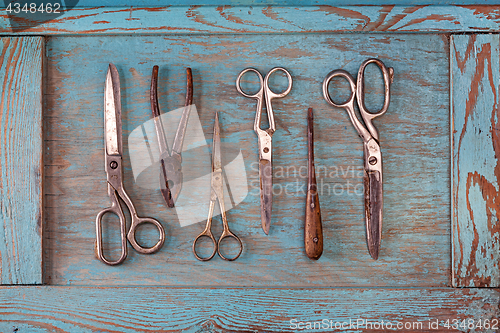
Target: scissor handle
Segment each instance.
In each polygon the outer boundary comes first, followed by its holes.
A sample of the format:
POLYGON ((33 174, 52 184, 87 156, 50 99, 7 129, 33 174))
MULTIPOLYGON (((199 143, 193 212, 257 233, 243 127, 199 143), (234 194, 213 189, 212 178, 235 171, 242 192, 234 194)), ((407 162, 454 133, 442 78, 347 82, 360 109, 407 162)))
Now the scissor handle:
POLYGON ((285 68, 279 67, 274 67, 276 68, 271 69, 265 77, 264 80, 264 87, 266 95, 266 98, 270 99, 269 100, 269 101, 275 98, 280 98, 284 97, 289 94, 292 88, 293 81, 291 75, 285 68), (284 72, 287 77, 288 82, 288 86, 286 90, 280 93, 276 93, 271 90, 269 86, 269 79, 271 75, 277 71, 281 71, 284 72))
POLYGON ((358 106, 361 114, 365 122, 370 122, 374 118, 383 115, 387 110, 389 106, 390 102, 390 84, 392 83, 393 73, 393 68, 387 68, 383 62, 378 59, 372 58, 363 62, 359 69, 357 78, 356 91, 358 106), (367 65, 372 64, 370 63, 375 63, 381 70, 383 75, 384 87, 384 103, 382 107, 379 111, 373 112, 368 111, 365 105, 364 100, 365 93, 364 86, 364 72, 367 65))
POLYGON ((96 236, 95 253, 97 258, 106 264, 111 265, 117 265, 121 263, 126 259, 127 255, 126 223, 124 214, 119 203, 115 192, 113 188, 108 184, 108 190, 112 203, 111 207, 104 209, 97 214, 96 219, 96 236), (102 236, 102 220, 105 214, 110 213, 118 216, 120 225, 121 249, 121 254, 119 258, 115 261, 108 260, 104 255, 103 251, 102 236))
POLYGON ((213 258, 218 248, 217 243, 210 229, 211 228, 206 228, 203 232, 196 237, 193 243, 192 248, 194 254, 197 259, 201 261, 207 261, 213 258), (196 251, 196 246, 197 242, 203 237, 207 237, 211 239, 213 247, 213 251, 209 257, 200 257, 196 251))
POLYGON ((331 71, 324 80, 322 88, 323 88, 323 95, 326 101, 330 104, 336 107, 341 108, 350 108, 354 109, 354 100, 356 93, 356 84, 353 78, 350 73, 342 69, 336 69, 338 70, 331 71), (328 89, 329 83, 336 77, 341 77, 346 79, 349 83, 351 92, 350 96, 348 100, 341 104, 335 103, 331 97, 328 89))
POLYGON ((222 234, 218 241, 217 251, 220 257, 225 260, 228 261, 233 261, 237 259, 241 254, 243 249, 243 245, 242 242, 239 237, 232 233, 229 229, 225 228, 225 229, 222 234), (220 250, 221 248, 221 242, 226 238, 232 238, 237 240, 239 244, 239 251, 237 255, 233 257, 226 257, 222 254, 220 250))
POLYGON ((142 254, 151 254, 156 252, 160 250, 164 243, 165 239, 165 231, 163 227, 160 222, 152 218, 146 217, 148 218, 142 218, 135 215, 131 212, 132 217, 132 221, 130 229, 127 235, 127 238, 134 249, 138 252, 142 254), (148 248, 142 246, 137 242, 135 237, 137 228, 142 224, 146 224, 147 223, 152 224, 158 229, 159 233, 159 239, 157 243, 153 246, 148 248))
POLYGON ((249 67, 240 72, 236 80, 236 87, 238 92, 244 96, 248 98, 259 99, 261 100, 263 98, 264 80, 261 74, 257 69, 249 67), (254 94, 249 94, 244 92, 241 87, 241 78, 248 72, 254 72, 258 76, 260 83, 260 87, 258 91, 254 94))

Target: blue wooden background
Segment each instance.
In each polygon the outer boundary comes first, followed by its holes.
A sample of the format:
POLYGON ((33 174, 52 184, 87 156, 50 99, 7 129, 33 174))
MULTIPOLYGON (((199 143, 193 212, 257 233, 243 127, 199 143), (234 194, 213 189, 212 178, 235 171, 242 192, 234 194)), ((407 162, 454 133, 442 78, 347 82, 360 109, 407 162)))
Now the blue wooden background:
POLYGON ((240 33, 281 33, 294 32, 298 33, 357 32, 431 32, 435 33, 466 32, 495 32, 500 30, 500 8, 496 6, 473 5, 469 6, 403 6, 386 5, 382 6, 291 6, 287 7, 265 6, 177 6, 152 8, 146 7, 104 7, 76 8, 68 11, 53 19, 48 20, 45 16, 37 14, 25 14, 9 18, 8 12, 0 11, 0 35, 35 35, 110 34, 176 34, 211 33, 215 34, 240 33))
MULTIPOLYGON (((498 287, 498 221, 494 199, 499 194, 495 187, 494 138, 498 108, 498 35, 500 20, 499 7, 476 4, 464 6, 400 6, 212 7, 131 8, 129 3, 116 3, 114 10, 81 2, 79 7, 52 21, 10 20, 5 13, 0 14, 0 35, 42 35, 47 37, 1 39, 4 55, 19 41, 21 58, 6 69, 29 63, 33 69, 4 70, 2 91, 31 91, 17 78, 20 70, 33 74, 33 84, 43 76, 43 159, 18 159, 43 172, 43 245, 36 214, 30 214, 30 222, 2 218, 2 225, 33 241, 12 242, 12 237, 5 237, 2 244, 40 259, 21 259, 3 251, 0 257, 10 271, 2 267, 2 283, 42 283, 40 265, 43 254, 43 282, 51 287, 4 286, 0 288, 0 331, 99 331, 246 330, 290 331, 289 320, 356 319, 439 322, 441 328, 450 319, 490 320, 500 317, 498 289, 455 289, 448 286, 498 287), (308 106, 315 108, 317 166, 337 167, 338 175, 321 178, 329 185, 361 184, 362 145, 343 110, 335 110, 322 100, 320 85, 327 72, 341 67, 355 74, 360 63, 374 55, 396 70, 389 113, 375 121, 380 132, 385 174, 385 215, 381 257, 377 262, 370 259, 366 249, 362 219, 362 196, 346 194, 320 195, 325 232, 325 253, 317 263, 307 260, 302 249, 303 197, 299 191, 276 195, 271 235, 264 237, 259 224, 258 197, 251 195, 227 214, 232 228, 244 239, 245 251, 238 261, 199 263, 191 254, 190 243, 203 227, 199 224, 181 228, 173 211, 164 208, 159 191, 145 190, 133 183, 128 145, 125 150, 126 186, 141 215, 154 215, 167 227, 167 246, 154 256, 141 256, 133 252, 122 267, 107 267, 93 257, 95 213, 108 205, 103 164, 102 95, 107 63, 116 63, 121 75, 125 135, 150 118, 148 95, 151 66, 160 65, 160 103, 164 112, 183 105, 186 66, 194 67, 195 101, 205 136, 210 144, 214 111, 220 111, 223 143, 230 147, 225 158, 234 156, 234 147, 241 147, 250 183, 258 180, 255 168, 257 139, 251 128, 256 104, 235 92, 234 79, 242 68, 251 65, 265 71, 278 64, 290 69, 295 81, 291 95, 275 104, 278 131, 274 137, 274 167, 306 166, 305 114, 308 106), (491 32, 495 34, 454 36, 452 32, 491 32), (471 175, 482 181, 463 184, 471 175), (45 62, 30 61, 44 54, 45 62), (340 32, 373 32, 368 34, 344 34, 340 32), (466 208, 459 202, 470 200, 466 208)), ((30 133, 41 138, 42 122, 2 122, 2 159, 18 147, 5 133, 30 133)), ((2 101, 2 120, 15 114, 26 120, 42 91, 33 88, 36 94, 22 93, 15 104, 2 101)), ((305 177, 275 173, 276 186, 305 183, 305 177)), ((33 209, 42 206, 40 183, 32 189, 28 203, 33 209)), ((18 180, 12 162, 1 164, 3 179, 18 180)), ((28 212, 7 199, 10 190, 2 185, 2 207, 28 212)), ((368 91, 369 105, 382 104, 378 85, 368 91)), ((109 250, 116 253, 116 231, 106 229, 109 250)), ((497 329, 458 327, 449 331, 493 331, 497 329)), ((155 234, 143 229, 140 241, 151 242, 155 234)), ((371 67, 367 76, 380 83, 379 73, 371 67)))
MULTIPOLYGON (((50 38, 47 43, 47 106, 45 120, 46 225, 45 264, 47 284, 119 285, 142 284, 181 286, 296 286, 446 286, 449 282, 450 257, 449 222, 449 124, 447 39, 436 35, 362 36, 312 35, 154 37, 50 38), (153 64, 161 65, 160 102, 165 112, 183 105, 185 81, 184 66, 193 67, 195 93, 194 100, 206 137, 211 139, 214 114, 219 111, 223 142, 240 148, 245 161, 250 193, 242 203, 227 213, 231 227, 243 240, 246 249, 236 262, 217 260, 198 262, 191 253, 191 244, 205 223, 180 228, 174 211, 165 207, 159 191, 144 190, 133 182, 128 147, 125 142, 125 185, 142 215, 151 215, 161 220, 168 231, 167 245, 156 255, 146 256, 131 252, 125 265, 113 267, 103 265, 93 257, 94 219, 98 211, 108 205, 103 156, 103 79, 110 61, 117 65, 122 79, 124 137, 150 118, 149 94, 150 74, 153 64), (321 96, 321 82, 330 70, 342 67, 355 75, 362 61, 370 57, 377 57, 396 70, 388 114, 376 120, 384 156, 385 219, 380 259, 374 262, 367 252, 364 231, 362 177, 362 143, 344 111, 330 107, 321 96), (253 129, 255 102, 240 95, 234 87, 235 78, 244 67, 253 66, 265 71, 279 65, 289 69, 294 79, 293 91, 285 98, 275 102, 276 132, 273 138, 273 154, 275 190, 271 231, 268 237, 261 230, 258 192, 257 139, 253 129), (318 173, 325 238, 324 254, 318 262, 309 261, 303 250, 304 193, 306 178, 297 172, 307 164, 306 111, 311 106, 316 114, 316 167, 327 171, 318 173)), ((367 103, 373 109, 381 105, 382 85, 376 66, 369 72, 373 81, 367 103)), ((196 168, 210 158, 203 155, 185 162, 184 169, 196 168)), ((154 238, 156 233, 143 236, 154 238)))

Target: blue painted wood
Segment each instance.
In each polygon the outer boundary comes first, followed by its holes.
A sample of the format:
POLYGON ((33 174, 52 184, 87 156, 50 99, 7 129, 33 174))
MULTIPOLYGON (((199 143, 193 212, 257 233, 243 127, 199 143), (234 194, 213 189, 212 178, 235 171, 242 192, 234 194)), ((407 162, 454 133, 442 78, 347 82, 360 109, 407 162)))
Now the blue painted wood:
MULTIPOLYGON (((185 1, 175 0, 140 0, 136 1, 126 0, 120 0, 116 1, 108 0, 99 1, 93 0, 80 0, 76 6, 79 7, 99 7, 103 6, 110 7, 126 6, 141 7, 174 6, 223 6, 227 5, 240 6, 262 6, 266 5, 273 6, 315 6, 320 5, 341 6, 346 5, 346 1, 336 0, 223 0, 189 0, 185 1)), ((384 1, 384 5, 410 6, 415 5, 492 5, 500 4, 499 0, 459 0, 455 1, 445 0, 394 0, 392 1, 384 1)), ((371 0, 352 0, 347 3, 352 6, 367 5, 381 5, 381 1, 371 0)))
POLYGON ((42 210, 42 157, 42 60, 43 38, 38 37, 0 38, 0 75, 1 79, 0 122, 0 267, 0 284, 39 284, 42 280, 42 210))
POLYGON ((341 7, 325 6, 289 7, 249 6, 223 7, 205 6, 148 8, 124 7, 111 8, 101 7, 96 8, 74 9, 56 19, 46 22, 43 16, 33 16, 25 15, 11 21, 6 13, 0 14, 0 34, 9 35, 14 33, 32 35, 103 34, 147 34, 240 33, 339 32, 500 32, 500 7, 479 5, 471 6, 390 6, 345 6, 341 7))
POLYGON ((5 332, 94 332, 98 331, 115 332, 169 332, 173 331, 200 332, 256 331, 275 332, 303 331, 307 332, 328 331, 342 331, 339 326, 346 322, 343 331, 353 332, 380 331, 419 332, 471 332, 468 326, 472 321, 476 332, 497 332, 500 326, 498 322, 500 293, 493 289, 330 289, 235 289, 105 288, 67 287, 0 288, 0 331, 5 332), (453 325, 453 319, 464 327, 446 328, 446 323, 453 325), (316 329, 307 329, 308 325, 313 326, 316 321, 316 329), (384 330, 379 327, 384 321, 384 330), (483 326, 487 321, 489 328, 483 326), (388 323, 394 326, 389 329, 388 323))
POLYGON ((450 51, 452 68, 452 110, 453 124, 452 129, 453 147, 453 197, 452 204, 453 220, 453 285, 460 287, 498 287, 500 283, 500 211, 498 207, 500 170, 498 126, 500 86, 500 50, 499 35, 463 35, 453 37, 450 51))
MULTIPOLYGON (((47 45, 47 108, 45 116, 46 224, 45 252, 47 283, 62 285, 124 285, 304 287, 333 286, 448 286, 450 263, 449 167, 448 39, 435 35, 326 35, 282 35, 61 37, 49 38, 47 45), (93 251, 95 214, 108 205, 103 157, 103 89, 106 70, 112 60, 121 74, 124 136, 150 119, 149 90, 151 67, 160 64, 160 104, 164 113, 184 104, 186 66, 193 67, 195 92, 194 99, 206 139, 211 140, 215 110, 220 113, 223 143, 230 145, 222 154, 230 161, 241 148, 250 187, 247 199, 227 213, 231 227, 242 239, 246 249, 236 262, 225 262, 217 258, 207 263, 197 261, 191 253, 191 243, 202 229, 202 223, 181 228, 175 211, 165 207, 159 190, 144 189, 134 183, 127 140, 125 144, 125 185, 140 214, 158 218, 167 229, 167 243, 160 252, 151 256, 139 255, 132 251, 123 266, 109 268, 95 259, 93 251), (369 57, 378 57, 395 70, 391 104, 388 113, 375 121, 380 133, 384 164, 384 219, 382 246, 379 261, 373 261, 367 251, 364 232, 362 174, 362 143, 343 110, 335 110, 325 102, 321 93, 322 80, 331 69, 344 68, 355 75, 361 63, 369 57), (256 103, 238 94, 234 86, 235 78, 244 67, 254 66, 264 71, 280 64, 292 72, 294 84, 291 94, 274 104, 277 126, 273 139, 273 156, 275 189, 273 219, 269 237, 261 231, 258 191, 257 139, 253 129, 256 103), (303 250, 303 230, 307 160, 306 114, 308 106, 315 109, 315 154, 325 240, 324 253, 318 262, 310 262, 303 250)), ((383 94, 381 79, 373 68, 368 71, 369 107, 379 106, 383 94), (379 80, 370 85, 370 78, 379 80)), ((210 156, 200 154, 185 160, 185 172, 200 170, 196 166, 210 163, 210 156)), ((145 232, 141 240, 151 243, 156 234, 145 232)), ((110 248, 117 236, 108 229, 110 248)), ((215 223, 216 232, 221 232, 218 218, 215 223)), ((200 207, 204 220, 207 211, 200 207)))

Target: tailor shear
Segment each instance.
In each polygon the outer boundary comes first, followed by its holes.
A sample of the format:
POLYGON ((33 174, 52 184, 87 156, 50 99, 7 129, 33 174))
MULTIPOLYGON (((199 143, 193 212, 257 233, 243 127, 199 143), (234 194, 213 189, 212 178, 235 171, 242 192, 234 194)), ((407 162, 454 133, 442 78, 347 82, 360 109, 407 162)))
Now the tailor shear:
POLYGON ((323 96, 328 103, 339 108, 345 108, 354 127, 363 141, 364 145, 364 183, 366 236, 368 249, 371 256, 375 261, 378 257, 382 232, 383 208, 383 189, 382 158, 379 141, 378 131, 372 123, 373 119, 384 114, 388 109, 390 101, 390 87, 393 77, 393 68, 387 68, 383 62, 377 59, 371 59, 366 60, 362 63, 359 69, 356 84, 353 78, 347 71, 340 69, 335 70, 329 73, 323 82, 323 96), (365 93, 364 86, 364 72, 367 65, 372 63, 376 64, 381 69, 384 83, 384 103, 382 108, 377 112, 371 112, 367 110, 364 100, 365 93), (328 90, 328 86, 331 80, 336 77, 341 77, 346 79, 350 85, 351 94, 348 100, 342 104, 338 104, 333 101, 328 90), (354 102, 354 97, 356 97, 359 110, 365 125, 359 120, 355 113, 354 102))
POLYGON ((285 97, 291 91, 292 85, 292 78, 290 74, 286 69, 279 67, 275 67, 268 72, 264 79, 258 70, 251 68, 244 69, 238 76, 236 80, 236 87, 239 93, 248 98, 257 99, 257 105, 256 115, 254 123, 254 130, 258 136, 259 156, 260 200, 261 198, 261 221, 263 230, 267 236, 269 233, 272 210, 272 189, 273 185, 272 176, 272 163, 271 159, 272 153, 272 136, 276 129, 275 127, 274 114, 272 106, 272 99, 285 97), (271 75, 279 70, 286 74, 288 81, 288 86, 286 90, 281 93, 274 93, 269 87, 269 79, 271 75), (260 83, 260 89, 254 94, 248 94, 243 91, 241 87, 241 78, 248 72, 254 72, 258 76, 260 83), (266 106, 269 128, 265 129, 260 129, 261 121, 261 117, 264 101, 266 106))
POLYGON ((185 104, 176 133, 171 153, 167 144, 160 116, 160 112, 157 95, 158 70, 158 66, 153 67, 150 91, 150 97, 152 113, 154 118, 154 124, 160 152, 160 189, 163 197, 168 207, 172 208, 180 193, 182 187, 183 177, 181 164, 182 160, 181 154, 183 142, 191 109, 193 94, 193 85, 191 68, 186 68, 187 76, 187 87, 185 104))
POLYGON ((105 167, 107 179, 108 194, 111 202, 111 206, 102 210, 97 214, 96 221, 96 257, 108 265, 116 265, 121 263, 127 258, 127 239, 135 250, 142 254, 151 254, 157 252, 163 246, 165 239, 165 232, 163 226, 156 220, 152 218, 142 218, 138 216, 135 208, 123 185, 122 157, 123 155, 122 134, 121 111, 121 97, 118 71, 114 65, 110 63, 107 73, 105 87, 104 101, 105 167), (103 253, 102 230, 102 222, 103 216, 108 213, 115 214, 119 217, 121 240, 121 256, 115 261, 106 259, 103 253), (137 243, 135 236, 138 226, 145 223, 151 223, 159 230, 159 240, 155 245, 149 248, 143 247, 137 243), (120 200, 125 204, 129 211, 131 216, 131 223, 129 231, 126 231, 126 219, 121 205, 120 200))
POLYGON ((228 261, 236 260, 242 252, 243 246, 240 238, 230 231, 229 228, 225 211, 224 201, 221 154, 220 126, 219 125, 218 113, 216 112, 215 118, 213 142, 212 157, 211 191, 208 217, 205 229, 195 239, 192 246, 193 252, 196 258, 201 261, 207 261, 213 258, 216 252, 221 258, 228 261), (211 230, 214 207, 217 200, 219 204, 223 225, 223 230, 220 238, 216 241, 211 230), (226 238, 234 238, 239 244, 239 253, 233 257, 225 257, 220 250, 221 246, 221 242, 226 238), (213 253, 208 257, 200 257, 196 251, 196 243, 203 237, 207 237, 211 239, 213 246, 213 253))

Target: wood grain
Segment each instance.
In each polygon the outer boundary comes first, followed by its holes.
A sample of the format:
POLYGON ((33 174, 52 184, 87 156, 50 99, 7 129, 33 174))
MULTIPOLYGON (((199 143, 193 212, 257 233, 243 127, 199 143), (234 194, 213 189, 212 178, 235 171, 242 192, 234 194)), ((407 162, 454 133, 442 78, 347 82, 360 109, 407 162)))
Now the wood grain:
MULTIPOLYGON (((230 289, 138 288, 43 287, 7 288, 0 288, 0 331, 7 332, 172 332, 182 331, 195 332, 204 331, 217 332, 240 331, 251 332, 263 331, 270 332, 296 331, 299 322, 342 323, 355 322, 345 331, 354 332, 375 331, 365 324, 355 325, 358 319, 374 323, 391 322, 393 329, 379 331, 420 332, 449 332, 472 331, 463 328, 445 329, 446 320, 450 325, 453 319, 480 322, 498 320, 500 313, 499 307, 500 293, 494 289, 317 289, 310 290, 292 289, 230 289), (395 329, 398 322, 408 326, 404 329, 395 329), (428 328, 431 323, 438 326, 434 329, 428 328)), ((302 331, 341 331, 337 329, 320 329, 316 325, 316 330, 307 329, 302 331)), ((491 329, 474 330, 482 332, 496 332, 491 329)), ((304 329, 308 324, 301 324, 304 329)))
MULTIPOLYGON (((345 5, 346 1, 336 0, 244 0, 153 0, 79 0, 75 7, 79 8, 100 7, 152 7, 177 6, 310 6, 321 5, 340 6, 345 5)), ((478 0, 457 0, 453 1, 445 0, 394 0, 384 3, 388 5, 408 6, 423 5, 473 5, 478 4, 478 0)), ((352 6, 369 5, 380 5, 381 1, 371 0, 351 0, 348 4, 352 6)), ((500 1, 496 0, 482 0, 481 3, 485 5, 499 5, 500 1)))
POLYGON ((500 58, 499 35, 453 36, 451 45, 452 87, 452 95, 453 183, 452 217, 453 229, 453 285, 459 287, 498 287, 500 283, 500 211, 498 204, 500 197, 499 183, 500 169, 499 157, 500 151, 500 138, 498 134, 500 110, 499 106, 500 86, 500 58))
MULTIPOLYGON (((46 218, 45 257, 46 283, 60 285, 123 285, 299 287, 352 286, 410 286, 443 287, 449 284, 450 260, 450 183, 448 39, 433 35, 292 35, 161 36, 135 37, 130 36, 49 38, 47 45, 47 74, 45 126, 46 218), (208 201, 199 203, 204 222, 180 228, 177 212, 164 206, 160 191, 141 188, 133 181, 127 137, 133 129, 150 119, 149 92, 151 67, 160 64, 159 101, 162 113, 183 106, 185 96, 185 66, 193 68, 194 100, 206 139, 211 140, 215 110, 219 111, 224 161, 231 161, 241 151, 246 168, 249 192, 244 201, 227 213, 231 229, 243 240, 245 248, 240 258, 232 263, 216 258, 209 262, 200 262, 192 255, 191 244, 203 228, 208 201), (140 215, 158 218, 167 230, 167 243, 158 254, 146 256, 130 251, 127 261, 121 267, 107 267, 95 259, 93 251, 95 215, 109 205, 103 161, 103 94, 105 73, 109 62, 115 63, 121 76, 124 144, 125 186, 140 215), (362 143, 344 111, 332 108, 322 97, 321 83, 329 71, 342 67, 355 76, 361 63, 369 57, 378 57, 396 71, 388 113, 374 122, 380 134, 384 165, 384 220, 379 260, 373 261, 367 251, 364 222, 362 143), (287 97, 274 102, 277 129, 273 137, 274 197, 270 236, 265 236, 261 230, 258 189, 257 138, 253 130, 256 103, 238 94, 234 86, 237 75, 243 68, 254 66, 265 73, 277 64, 286 67, 294 77, 293 89, 287 97), (309 261, 303 250, 303 228, 307 174, 307 148, 306 119, 308 106, 315 110, 315 164, 322 211, 324 247, 323 256, 316 262, 309 261)), ((379 70, 368 67, 366 74, 368 108, 380 107, 383 99, 383 87, 379 70)), ((184 173, 197 172, 211 161, 209 154, 183 154, 184 173)), ((117 235, 110 226, 108 243, 112 249, 117 235)), ((220 235, 221 221, 214 219, 215 234, 220 235)), ((151 243, 156 235, 145 232, 143 240, 151 243)), ((276 78, 272 84, 283 83, 276 78)))
POLYGON ((13 33, 46 35, 89 34, 158 34, 162 33, 175 34, 210 33, 216 34, 239 33, 283 33, 296 32, 300 33, 355 32, 498 32, 500 28, 500 8, 496 6, 481 5, 459 6, 396 6, 392 5, 378 6, 347 6, 339 7, 320 5, 321 6, 289 7, 259 6, 207 6, 131 7, 101 7, 73 9, 50 21, 46 21, 46 16, 26 15, 10 19, 5 11, 0 11, 0 34, 9 35, 13 33))
POLYGON ((0 38, 0 71, 1 75, 0 128, 0 280, 1 284, 38 284, 42 282, 42 215, 42 158, 42 68, 43 38, 39 37, 0 38))

